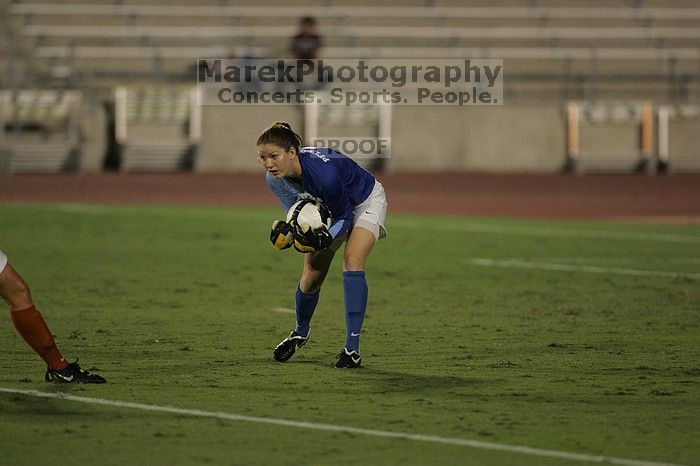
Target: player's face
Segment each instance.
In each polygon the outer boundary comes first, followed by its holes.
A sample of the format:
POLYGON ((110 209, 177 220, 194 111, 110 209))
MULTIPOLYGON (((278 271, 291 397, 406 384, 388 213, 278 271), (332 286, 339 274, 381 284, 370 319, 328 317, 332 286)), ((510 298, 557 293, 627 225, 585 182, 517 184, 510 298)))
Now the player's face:
POLYGON ((258 145, 258 159, 268 172, 276 178, 280 178, 292 175, 293 164, 293 160, 296 156, 296 150, 290 147, 290 151, 286 151, 282 148, 274 144, 266 144, 258 145))

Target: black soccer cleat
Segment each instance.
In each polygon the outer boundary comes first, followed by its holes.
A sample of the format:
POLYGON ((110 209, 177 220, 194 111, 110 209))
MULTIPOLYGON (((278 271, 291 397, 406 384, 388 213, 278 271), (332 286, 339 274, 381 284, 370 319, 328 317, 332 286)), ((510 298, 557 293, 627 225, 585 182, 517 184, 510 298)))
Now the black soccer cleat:
POLYGON ((336 358, 338 360, 335 366, 337 368, 356 368, 360 367, 361 363, 361 359, 360 354, 356 351, 343 348, 343 350, 338 354, 336 358))
POLYGON ((289 336, 277 345, 273 352, 274 359, 279 362, 285 362, 293 356, 297 348, 305 345, 309 337, 310 336, 304 336, 294 331, 292 331, 289 336))
POLYGON ((77 360, 75 362, 71 363, 64 369, 59 371, 48 367, 45 376, 45 382, 70 383, 84 383, 97 384, 106 383, 106 380, 102 376, 88 372, 80 367, 77 360))

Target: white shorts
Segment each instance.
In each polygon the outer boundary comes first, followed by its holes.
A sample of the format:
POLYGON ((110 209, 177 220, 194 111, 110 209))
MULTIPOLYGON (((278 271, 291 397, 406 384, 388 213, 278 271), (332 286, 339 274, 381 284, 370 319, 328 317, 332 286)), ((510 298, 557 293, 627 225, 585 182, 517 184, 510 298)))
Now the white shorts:
POLYGON ((7 264, 8 260, 7 256, 0 250, 0 273, 4 270, 7 264))
MULTIPOLYGON (((370 194, 364 202, 354 208, 353 227, 361 227, 370 231, 374 234, 376 241, 387 236, 387 231, 384 225, 388 204, 386 198, 386 194, 382 184, 376 180, 374 187, 370 194)), ((347 238, 348 234, 346 233, 334 241, 329 248, 336 252, 347 238)))

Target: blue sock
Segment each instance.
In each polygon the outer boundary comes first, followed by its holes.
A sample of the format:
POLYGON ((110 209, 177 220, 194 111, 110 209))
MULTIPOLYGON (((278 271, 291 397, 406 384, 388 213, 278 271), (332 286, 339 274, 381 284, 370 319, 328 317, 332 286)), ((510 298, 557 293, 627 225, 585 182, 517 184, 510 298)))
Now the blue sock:
POLYGON ((310 322, 318 302, 319 298, 320 290, 314 293, 309 294, 302 292, 298 285, 296 292, 296 326, 295 331, 304 336, 308 335, 310 328, 310 322))
POLYGON ((349 271, 343 273, 344 297, 346 321, 346 337, 345 348, 359 352, 359 338, 366 309, 368 297, 368 289, 364 271, 349 271))

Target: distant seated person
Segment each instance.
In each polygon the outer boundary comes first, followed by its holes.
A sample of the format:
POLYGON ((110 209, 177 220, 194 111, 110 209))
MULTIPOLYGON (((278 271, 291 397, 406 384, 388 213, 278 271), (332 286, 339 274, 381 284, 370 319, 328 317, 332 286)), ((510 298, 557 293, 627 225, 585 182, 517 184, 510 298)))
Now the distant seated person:
POLYGON ((292 37, 290 45, 290 50, 294 58, 298 59, 307 60, 317 59, 319 51, 322 46, 322 39, 316 30, 316 19, 313 17, 304 17, 300 20, 299 27, 299 31, 296 35, 292 37))

